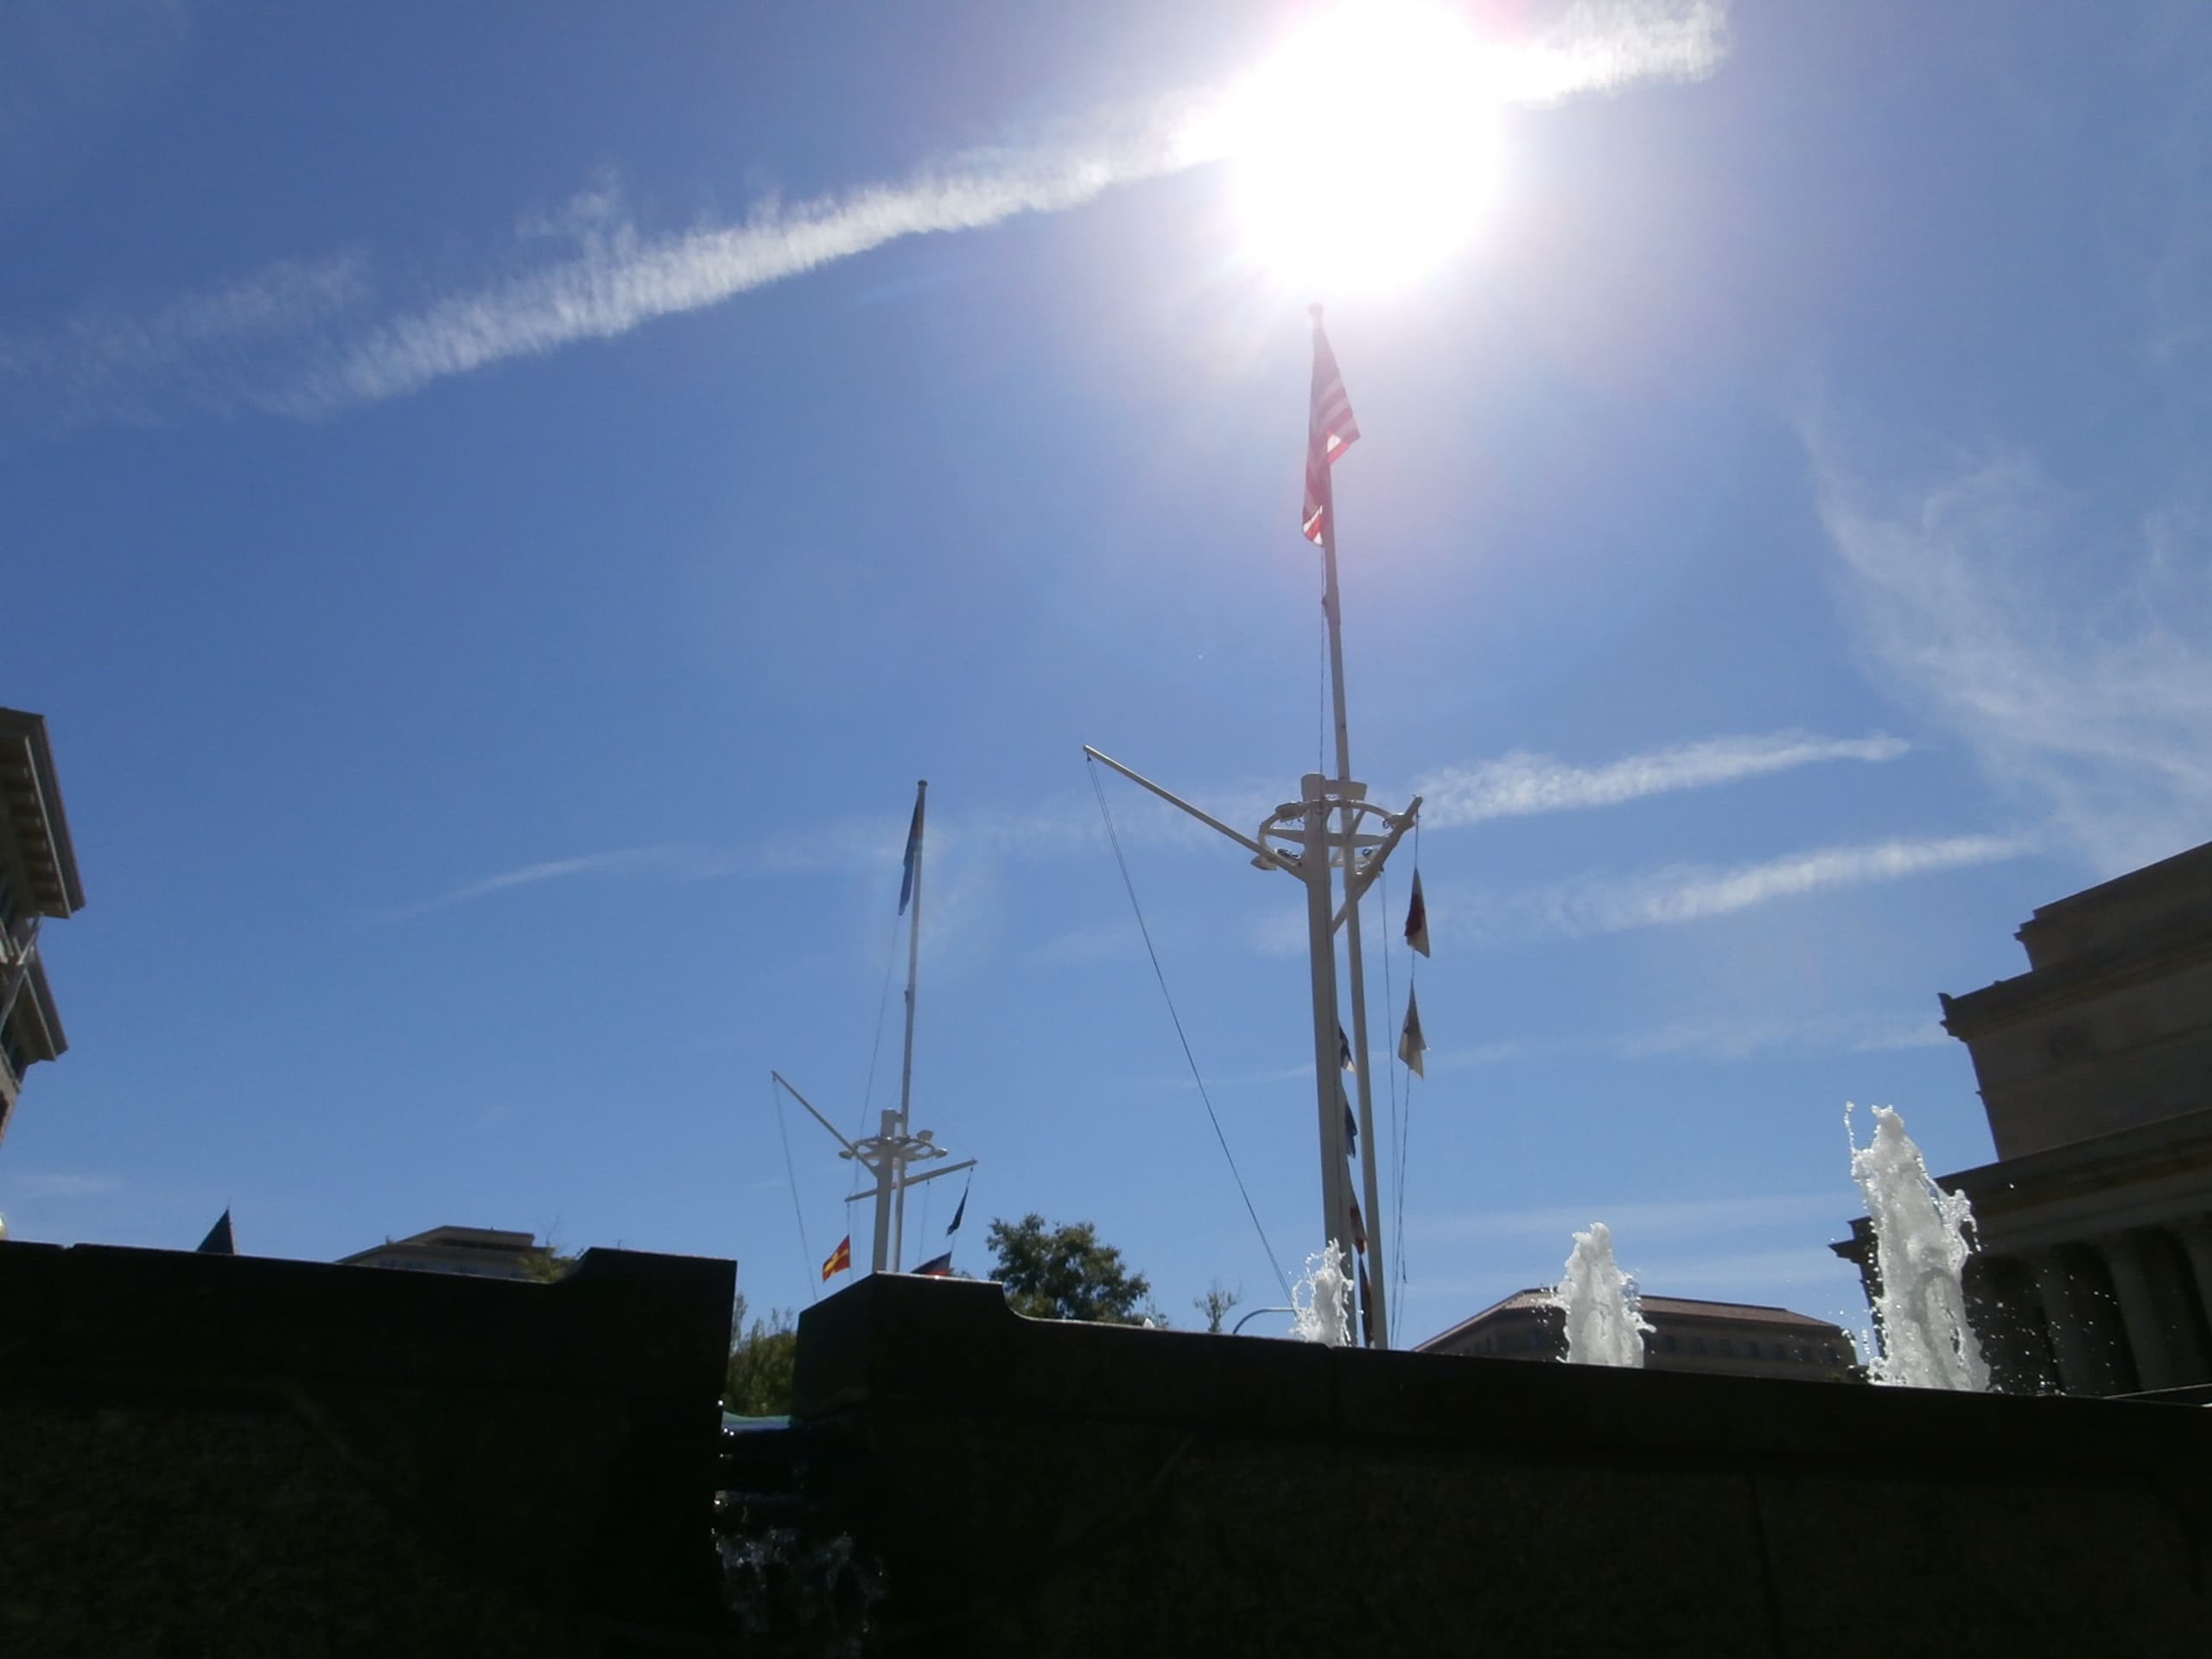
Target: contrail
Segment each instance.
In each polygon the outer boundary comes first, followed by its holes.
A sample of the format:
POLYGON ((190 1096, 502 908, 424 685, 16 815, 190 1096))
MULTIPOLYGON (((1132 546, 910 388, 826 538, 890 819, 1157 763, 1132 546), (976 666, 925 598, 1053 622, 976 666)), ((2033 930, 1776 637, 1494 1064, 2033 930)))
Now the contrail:
MULTIPOLYGON (((152 420, 185 407, 225 413, 245 408, 307 420, 404 395, 499 362, 621 335, 652 320, 705 307, 912 236, 983 229, 1020 215, 1065 212, 1115 189, 1224 158, 1224 89, 1166 97, 1090 121, 1079 137, 966 153, 909 175, 791 207, 768 200, 740 222, 656 235, 641 232, 603 186, 579 197, 568 215, 575 251, 550 262, 356 321, 373 291, 367 262, 356 253, 324 262, 285 261, 212 294, 172 301, 141 318, 90 311, 45 335, 0 337, 0 392, 41 420, 152 420)), ((1694 79, 1713 73, 1726 53, 1726 9, 1716 0, 1631 0, 1621 4, 1570 3, 1528 41, 1497 48, 1507 61, 1500 82, 1508 99, 1537 105, 1647 79, 1694 79)))

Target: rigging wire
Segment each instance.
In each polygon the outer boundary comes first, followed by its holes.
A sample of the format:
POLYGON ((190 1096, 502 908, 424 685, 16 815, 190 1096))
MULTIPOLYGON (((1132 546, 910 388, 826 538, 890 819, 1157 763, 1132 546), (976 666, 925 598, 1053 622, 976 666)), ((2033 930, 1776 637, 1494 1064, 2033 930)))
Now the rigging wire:
POLYGON ((805 1281, 808 1287, 810 1304, 817 1299, 817 1276, 815 1270, 818 1264, 808 1243, 781 1099, 781 1089, 772 1074, 770 1086, 787 1173, 787 1183, 791 1197, 795 1219, 806 1268, 805 1281))
POLYGON ((1271 1265, 1283 1287, 1287 1301, 1293 1300, 1288 1279, 1273 1249, 1242 1177, 1199 1071, 1152 940, 1098 775, 1096 763, 1086 759, 1086 767, 1119 870, 1166 1005, 1202 1101, 1238 1191, 1271 1265))

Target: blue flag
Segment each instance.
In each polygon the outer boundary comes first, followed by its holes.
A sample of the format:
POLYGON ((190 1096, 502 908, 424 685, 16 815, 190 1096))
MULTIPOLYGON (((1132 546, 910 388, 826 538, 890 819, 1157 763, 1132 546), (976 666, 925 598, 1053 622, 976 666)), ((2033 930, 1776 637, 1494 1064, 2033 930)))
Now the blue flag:
POLYGON ((925 783, 918 786, 918 794, 904 856, 902 879, 898 907, 899 913, 903 915, 912 898, 918 878, 923 834, 925 792, 926 786, 925 783))

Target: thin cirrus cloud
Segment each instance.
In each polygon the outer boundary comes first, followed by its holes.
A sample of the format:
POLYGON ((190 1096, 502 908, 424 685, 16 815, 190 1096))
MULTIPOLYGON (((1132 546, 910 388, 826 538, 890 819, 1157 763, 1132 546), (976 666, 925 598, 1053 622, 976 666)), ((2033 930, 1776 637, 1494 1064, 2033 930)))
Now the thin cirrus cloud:
MULTIPOLYGON (((1885 762, 1910 752, 1904 741, 1880 735, 1848 739, 1783 734, 1717 736, 1586 766, 1524 751, 1440 771, 1422 780, 1425 827, 1450 830, 1501 817, 1617 806, 1661 793, 1716 786, 1834 760, 1885 762)), ((893 869, 908 818, 898 811, 838 818, 789 833, 752 850, 661 843, 542 861, 470 880, 384 913, 386 920, 405 919, 523 888, 590 876, 645 876, 679 880, 717 879, 747 873, 782 875, 837 874, 874 866, 893 869)), ((1099 853, 1107 839, 1094 802, 1073 797, 1012 810, 934 815, 929 827, 932 849, 1043 859, 1099 853)), ((1214 833, 1150 797, 1109 780, 1116 833, 1125 845, 1211 849, 1214 833)), ((1117 925, 1090 929, 1039 947, 1039 960, 1069 964, 1122 954, 1137 945, 1134 932, 1117 925)), ((1206 800, 1227 823, 1255 825, 1279 798, 1247 785, 1210 792, 1206 800)), ((1303 949, 1303 925, 1293 918, 1280 939, 1268 936, 1269 949, 1303 949)))
POLYGON ((1443 769, 1422 779, 1416 787, 1424 800, 1422 821, 1426 828, 1450 828, 1511 817, 1614 805, 1662 793, 1719 785, 1833 760, 1885 763, 1910 752, 1903 740, 1879 734, 1850 740, 1787 732, 1764 735, 1725 735, 1638 753, 1593 766, 1579 766, 1544 755, 1517 751, 1478 765, 1443 769))
MULTIPOLYGON (((175 302, 137 320, 107 310, 87 312, 46 336, 0 338, 0 389, 25 411, 62 410, 67 421, 157 419, 183 409, 260 411, 307 420, 402 395, 510 359, 621 335, 658 318, 695 310, 911 236, 983 229, 1019 215, 1065 212, 1115 188, 1224 159, 1220 92, 1175 95, 1091 121, 1078 137, 970 152, 906 177, 790 207, 768 200, 741 221, 656 235, 639 228, 615 188, 601 184, 577 196, 552 228, 574 245, 567 254, 367 316, 371 274, 358 255, 320 265, 284 261, 214 294, 175 302)), ((1519 101, 1540 105, 1647 79, 1691 80, 1712 73, 1727 52, 1726 10, 1718 0, 1586 0, 1554 9, 1548 25, 1514 48, 1502 81, 1519 101)), ((550 226, 541 216, 521 226, 524 245, 541 245, 550 226)))
POLYGON ((1700 921, 1812 893, 1865 886, 2018 857, 2036 849, 2023 838, 1986 834, 1910 839, 1815 849, 1761 861, 1723 868, 1681 863, 1623 875, 1594 875, 1502 895, 1444 887, 1428 895, 1431 927, 1475 939, 1538 936, 1580 938, 1700 921))
POLYGON ((704 849, 657 844, 538 861, 461 884, 423 899, 385 911, 380 918, 386 921, 404 920, 504 893, 588 876, 655 874, 698 880, 730 873, 734 864, 731 855, 704 849))
POLYGON ((1993 453, 1921 488, 1880 494, 1845 473, 1821 438, 1810 436, 1821 517, 1840 562, 1845 615, 1869 664, 1933 723, 1951 732, 1993 783, 2039 817, 2099 875, 2114 875, 2201 842, 2212 810, 2212 510, 2203 478, 2177 480, 2167 499, 2128 504, 2124 518, 2059 486, 2033 458, 2015 450, 1993 453))

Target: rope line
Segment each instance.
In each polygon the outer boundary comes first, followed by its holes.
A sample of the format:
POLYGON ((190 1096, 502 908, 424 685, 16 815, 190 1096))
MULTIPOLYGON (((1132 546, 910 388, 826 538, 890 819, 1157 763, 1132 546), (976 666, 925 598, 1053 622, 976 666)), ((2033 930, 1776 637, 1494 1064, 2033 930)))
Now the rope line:
MULTIPOLYGON (((889 941, 868 1073, 854 1140, 864 1139, 868 1132, 868 1112, 872 1101, 873 1084, 876 1078, 880 1045, 887 1009, 888 990, 898 953, 896 949, 903 912, 893 917, 889 941)), ((855 1199, 861 1170, 856 1159, 845 1201, 849 1208, 855 1199)))
POLYGON ((1289 1281, 1271 1246, 1243 1181, 1205 1086, 1154 948, 1094 762, 1086 760, 1086 766, 1122 878, 1166 1007, 1205 1108, 1239 1192, 1273 1269, 1282 1286, 1287 1301, 1292 1300, 1289 1281))
POLYGON ((781 1090, 772 1075, 770 1085, 787 1173, 787 1179, 806 1268, 805 1281, 809 1289, 810 1305, 817 1299, 817 1262, 808 1243, 781 1099, 781 1090))

